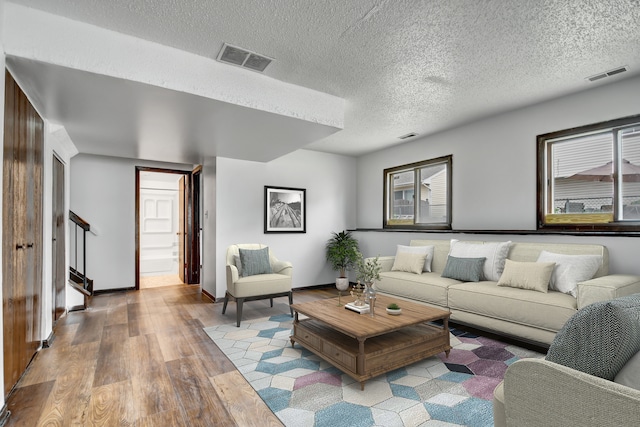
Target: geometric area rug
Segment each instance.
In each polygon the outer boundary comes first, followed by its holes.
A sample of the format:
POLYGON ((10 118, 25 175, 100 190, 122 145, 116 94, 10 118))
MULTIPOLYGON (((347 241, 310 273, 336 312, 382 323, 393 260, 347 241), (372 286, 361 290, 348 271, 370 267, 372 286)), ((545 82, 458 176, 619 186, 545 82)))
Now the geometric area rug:
POLYGON ((239 328, 234 324, 207 327, 203 329, 231 361, 285 426, 305 427, 416 426, 434 427, 459 425, 468 426, 493 426, 492 398, 494 389, 501 380, 508 365, 521 358, 529 357, 542 358, 542 354, 451 328, 451 350, 448 358, 442 353, 366 381, 364 391, 360 391, 360 384, 298 344, 292 347, 289 338, 292 328, 292 318, 285 314, 250 321, 243 321, 239 328))

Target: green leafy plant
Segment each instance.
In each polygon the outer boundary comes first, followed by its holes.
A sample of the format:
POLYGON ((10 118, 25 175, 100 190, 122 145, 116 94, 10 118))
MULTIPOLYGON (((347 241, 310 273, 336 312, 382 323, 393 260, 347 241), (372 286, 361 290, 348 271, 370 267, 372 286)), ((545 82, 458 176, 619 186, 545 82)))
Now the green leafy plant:
POLYGON ((333 270, 340 272, 340 277, 342 278, 346 277, 346 271, 353 268, 357 264, 359 253, 359 248, 358 241, 352 235, 350 231, 342 231, 338 233, 333 232, 331 237, 326 244, 326 260, 330 263, 333 270))
POLYGON ((393 310, 398 310, 401 308, 395 303, 390 303, 387 307, 388 309, 393 310))
POLYGON ((356 261, 357 280, 363 283, 371 283, 375 281, 380 281, 380 276, 381 266, 379 262, 379 257, 365 259, 361 253, 358 253, 357 263, 356 261))

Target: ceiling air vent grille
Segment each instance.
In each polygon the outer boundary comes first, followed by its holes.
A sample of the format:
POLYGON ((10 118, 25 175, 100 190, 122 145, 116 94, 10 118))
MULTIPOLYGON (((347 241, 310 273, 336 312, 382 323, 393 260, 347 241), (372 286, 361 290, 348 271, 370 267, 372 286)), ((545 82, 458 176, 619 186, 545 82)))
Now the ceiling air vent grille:
POLYGON ((273 59, 247 50, 224 43, 222 48, 216 59, 221 62, 237 66, 259 72, 263 72, 273 60, 273 59))
POLYGON ((414 137, 418 135, 418 133, 412 132, 407 134, 397 137, 402 140, 414 137))
POLYGON ((586 79, 592 82, 608 77, 609 77, 628 71, 628 67, 626 66, 622 66, 624 67, 619 67, 615 69, 611 70, 601 73, 588 77, 586 79))

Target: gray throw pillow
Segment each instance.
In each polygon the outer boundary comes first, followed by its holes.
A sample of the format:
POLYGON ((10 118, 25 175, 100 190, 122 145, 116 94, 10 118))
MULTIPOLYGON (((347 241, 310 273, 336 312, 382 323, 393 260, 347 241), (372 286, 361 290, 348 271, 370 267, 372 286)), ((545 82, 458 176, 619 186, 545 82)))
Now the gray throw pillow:
POLYGON ((448 256, 446 265, 441 276, 467 282, 479 282, 483 276, 483 269, 486 259, 485 257, 479 258, 459 258, 451 256, 448 256))
POLYGON ((241 277, 245 277, 260 274, 271 274, 272 270, 269 259, 269 247, 256 250, 239 249, 239 253, 242 267, 241 277))
POLYGON ((640 293, 607 301, 597 302, 583 308, 573 315, 558 333, 549 349, 546 360, 554 362, 596 376, 613 381, 615 376, 633 355, 640 351, 640 293))

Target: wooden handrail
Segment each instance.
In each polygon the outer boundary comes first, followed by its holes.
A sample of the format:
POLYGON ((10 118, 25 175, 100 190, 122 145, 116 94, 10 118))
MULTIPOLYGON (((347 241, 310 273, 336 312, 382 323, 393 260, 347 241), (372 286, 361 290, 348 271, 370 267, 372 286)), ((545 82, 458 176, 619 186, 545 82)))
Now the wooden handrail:
POLYGON ((86 231, 90 231, 90 224, 72 211, 69 211, 69 219, 86 231))

